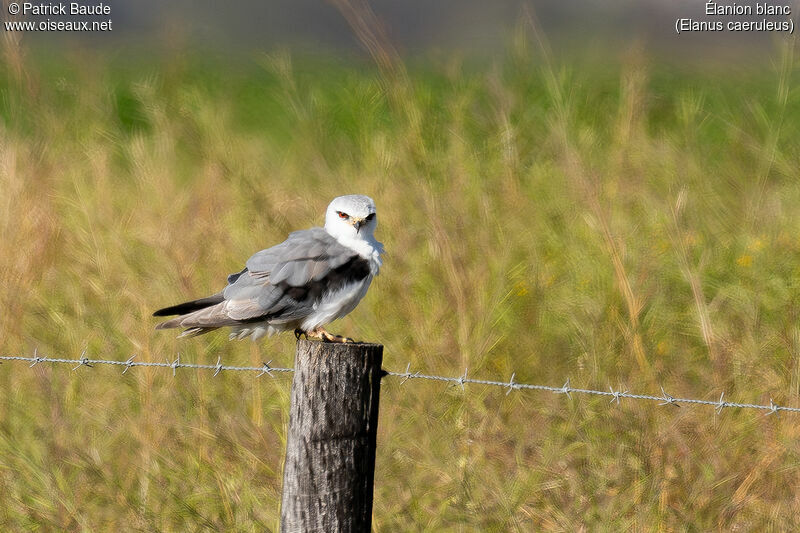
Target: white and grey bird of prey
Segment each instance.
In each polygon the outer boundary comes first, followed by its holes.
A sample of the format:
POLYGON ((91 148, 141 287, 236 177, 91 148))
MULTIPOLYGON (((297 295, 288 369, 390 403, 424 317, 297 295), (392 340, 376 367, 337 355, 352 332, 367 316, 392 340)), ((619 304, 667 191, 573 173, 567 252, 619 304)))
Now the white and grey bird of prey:
POLYGON ((292 232, 284 242, 256 253, 247 261, 244 270, 228 276, 225 289, 214 295, 158 310, 153 316, 178 316, 157 325, 156 329, 185 328, 180 336, 195 336, 226 326, 231 327, 230 339, 243 339, 251 335, 253 340, 282 331, 293 330, 297 337, 303 335, 331 342, 348 342, 348 338, 328 333, 323 326, 352 312, 365 295, 372 280, 379 272, 383 247, 373 236, 377 224, 375 203, 365 195, 348 195, 335 198, 328 206, 324 227, 292 232))

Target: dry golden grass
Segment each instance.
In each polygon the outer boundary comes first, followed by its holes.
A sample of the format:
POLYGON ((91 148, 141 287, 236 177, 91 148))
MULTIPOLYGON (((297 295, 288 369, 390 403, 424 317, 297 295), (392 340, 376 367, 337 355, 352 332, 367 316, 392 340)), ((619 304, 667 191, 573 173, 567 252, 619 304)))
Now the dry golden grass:
MULTIPOLYGON (((403 101, 386 99, 387 79, 370 70, 275 54, 257 61, 263 68, 189 58, 141 66, 135 61, 66 53, 60 66, 28 53, 24 75, 7 68, 0 77, 0 353, 78 356, 162 360, 181 354, 186 361, 292 365, 291 334, 258 344, 228 342, 222 333, 181 341, 154 329, 154 308, 214 291, 252 252, 280 241, 290 231, 318 223, 329 199, 345 192, 369 193, 379 205, 379 236, 389 250, 383 271, 358 309, 332 329, 386 345, 385 366, 459 376, 468 365, 471 375, 559 385, 569 376, 574 386, 606 387, 704 397, 798 405, 800 389, 800 213, 797 68, 789 49, 776 52, 778 70, 739 74, 736 79, 678 70, 648 60, 642 52, 602 66, 544 58, 520 35, 508 56, 484 68, 432 61, 403 75, 403 101)), ((374 522, 379 531, 682 530, 789 530, 800 512, 800 418, 728 410, 715 417, 711 409, 659 407, 647 404, 521 393, 386 380, 381 403, 374 522)), ((276 529, 289 388, 289 379, 160 370, 68 369, 7 363, 0 367, 0 530, 246 531, 276 529)))

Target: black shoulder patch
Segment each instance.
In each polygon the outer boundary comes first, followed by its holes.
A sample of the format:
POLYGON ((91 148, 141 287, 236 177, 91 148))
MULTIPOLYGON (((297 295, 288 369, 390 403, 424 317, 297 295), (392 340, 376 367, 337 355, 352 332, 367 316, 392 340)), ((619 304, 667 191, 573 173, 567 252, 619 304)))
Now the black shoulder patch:
POLYGON ((291 286, 286 283, 277 284, 284 292, 284 294, 297 301, 306 301, 317 302, 327 293, 336 291, 349 284, 358 282, 366 278, 370 274, 369 261, 358 255, 354 255, 350 260, 330 272, 323 278, 317 281, 313 281, 302 286, 291 286))
POLYGON ((231 274, 227 277, 227 281, 229 285, 234 283, 238 280, 240 276, 248 271, 247 267, 246 266, 243 270, 237 273, 231 274))

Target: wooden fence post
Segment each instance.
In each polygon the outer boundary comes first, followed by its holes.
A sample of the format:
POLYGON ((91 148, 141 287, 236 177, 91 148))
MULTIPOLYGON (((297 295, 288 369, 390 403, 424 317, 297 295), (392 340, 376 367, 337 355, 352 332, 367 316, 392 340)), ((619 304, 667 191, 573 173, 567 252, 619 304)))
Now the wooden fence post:
POLYGON ((371 530, 376 441, 383 346, 375 344, 338 344, 299 340, 297 344, 282 492, 281 529, 284 533, 297 532, 363 532, 371 530))

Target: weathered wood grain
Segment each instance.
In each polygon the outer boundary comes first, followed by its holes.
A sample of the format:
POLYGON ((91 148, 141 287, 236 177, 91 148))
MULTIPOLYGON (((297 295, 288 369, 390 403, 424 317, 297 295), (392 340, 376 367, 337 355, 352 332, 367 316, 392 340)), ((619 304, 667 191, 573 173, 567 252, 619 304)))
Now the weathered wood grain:
POLYGON ((336 344, 299 340, 297 346, 283 482, 281 514, 281 531, 286 532, 362 532, 371 530, 372 502, 382 356, 383 346, 374 344, 336 344))

